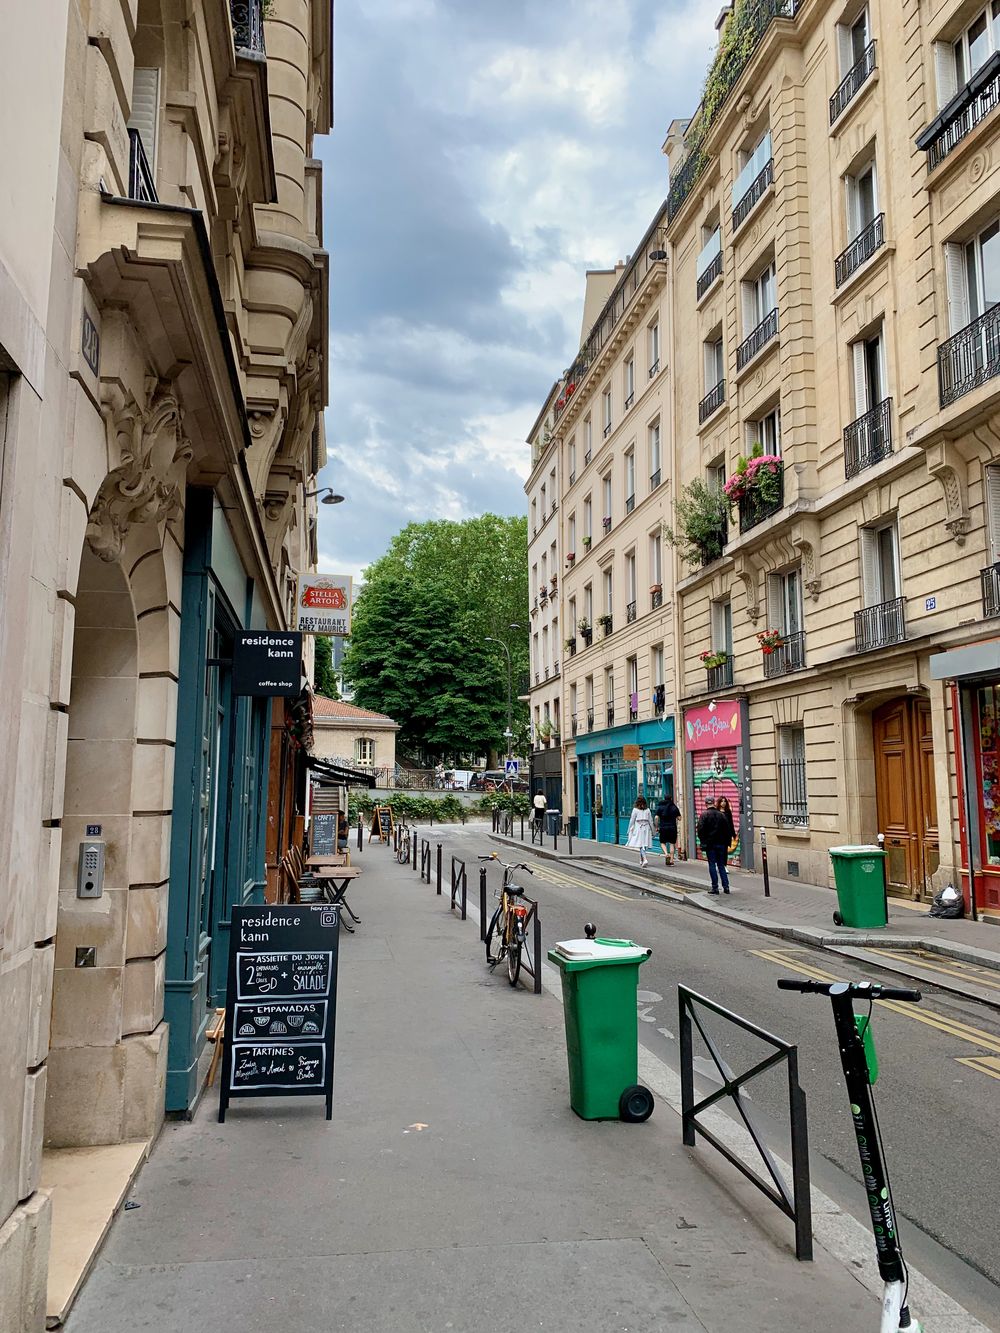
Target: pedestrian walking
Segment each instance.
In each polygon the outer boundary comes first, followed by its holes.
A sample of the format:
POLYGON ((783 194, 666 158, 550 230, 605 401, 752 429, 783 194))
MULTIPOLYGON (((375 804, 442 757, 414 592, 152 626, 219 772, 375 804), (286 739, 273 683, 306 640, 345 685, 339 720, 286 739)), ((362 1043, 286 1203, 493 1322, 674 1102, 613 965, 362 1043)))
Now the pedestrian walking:
POLYGON ((716 807, 724 816, 727 822, 728 831, 727 852, 727 860, 729 852, 733 849, 736 840, 736 832, 734 819, 729 801, 726 797, 722 796, 716 800, 716 807))
POLYGON ((533 813, 537 831, 540 835, 543 829, 544 818, 547 807, 547 801, 545 796, 541 790, 538 790, 533 799, 533 813))
POLYGON ((659 840, 665 859, 665 864, 672 865, 674 861, 675 848, 678 841, 678 823, 681 812, 670 795, 665 794, 658 802, 655 812, 659 840))
POLYGON ((646 853, 652 843, 653 825, 653 817, 643 796, 639 795, 636 799, 630 818, 627 840, 628 847, 638 850, 641 866, 646 867, 648 863, 646 853))
POLYGON ((726 865, 729 842, 729 825, 723 812, 714 805, 710 804, 706 807, 698 821, 697 830, 698 838, 707 858, 711 882, 710 894, 718 895, 720 879, 724 893, 731 893, 726 865))

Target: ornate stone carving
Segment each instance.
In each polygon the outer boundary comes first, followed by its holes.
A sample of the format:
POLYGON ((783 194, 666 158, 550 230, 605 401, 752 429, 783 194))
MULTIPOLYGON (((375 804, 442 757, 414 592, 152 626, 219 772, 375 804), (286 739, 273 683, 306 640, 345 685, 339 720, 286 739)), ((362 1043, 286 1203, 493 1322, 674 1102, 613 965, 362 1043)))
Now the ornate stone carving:
POLYGON ((760 604, 758 587, 757 566, 743 553, 735 561, 734 572, 743 585, 746 599, 747 618, 756 626, 760 616, 760 604))
POLYGON ((821 588, 821 578, 818 562, 820 541, 818 520, 814 518, 807 518, 799 521, 792 529, 790 539, 801 560, 803 588, 814 600, 818 599, 821 588))
POLYGON ((178 400, 166 385, 154 386, 148 407, 143 410, 132 395, 114 386, 105 392, 102 408, 113 459, 117 455, 122 461, 106 475, 92 506, 85 538, 95 554, 108 563, 119 560, 132 524, 157 523, 174 515, 181 505, 181 482, 194 450, 183 434, 178 400))
POLYGON ((937 479, 943 490, 946 507, 945 527, 959 546, 963 546, 971 526, 971 518, 969 510, 965 475, 967 467, 951 441, 942 441, 929 447, 926 454, 928 472, 937 479))

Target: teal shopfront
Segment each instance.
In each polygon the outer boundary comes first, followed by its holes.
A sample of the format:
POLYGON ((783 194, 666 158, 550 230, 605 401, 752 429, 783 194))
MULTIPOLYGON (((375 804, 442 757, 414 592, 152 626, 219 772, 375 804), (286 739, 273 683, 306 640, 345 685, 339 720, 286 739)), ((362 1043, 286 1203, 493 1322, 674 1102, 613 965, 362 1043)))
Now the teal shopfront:
POLYGON ((579 837, 620 844, 626 842, 629 820, 637 795, 641 793, 652 806, 664 794, 673 795, 675 730, 673 717, 667 717, 587 733, 576 737, 577 807, 579 814, 579 837))
POLYGON ((253 580, 245 573, 222 509, 212 491, 193 487, 187 494, 181 616, 180 670, 171 845, 165 995, 165 1015, 170 1024, 166 1106, 168 1112, 183 1112, 195 1103, 199 1086, 198 1071, 209 1013, 224 1002, 232 905, 263 900, 264 843, 266 823, 270 700, 233 695, 231 673, 233 638, 238 629, 266 629, 263 607, 253 580))

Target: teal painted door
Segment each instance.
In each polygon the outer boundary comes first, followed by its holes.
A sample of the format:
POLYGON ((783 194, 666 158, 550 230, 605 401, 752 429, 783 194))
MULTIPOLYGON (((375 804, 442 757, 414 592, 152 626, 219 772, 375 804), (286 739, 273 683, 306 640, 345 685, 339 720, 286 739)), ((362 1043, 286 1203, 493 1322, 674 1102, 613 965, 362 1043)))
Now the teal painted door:
POLYGON ((617 841, 621 844, 627 843, 629 821, 638 791, 636 767, 633 763, 629 768, 621 771, 616 775, 617 781, 617 841))
POLYGON ((618 773, 605 771, 602 775, 602 807, 601 814, 597 822, 597 837, 599 841, 614 843, 618 842, 617 833, 618 821, 617 817, 618 803, 618 773))

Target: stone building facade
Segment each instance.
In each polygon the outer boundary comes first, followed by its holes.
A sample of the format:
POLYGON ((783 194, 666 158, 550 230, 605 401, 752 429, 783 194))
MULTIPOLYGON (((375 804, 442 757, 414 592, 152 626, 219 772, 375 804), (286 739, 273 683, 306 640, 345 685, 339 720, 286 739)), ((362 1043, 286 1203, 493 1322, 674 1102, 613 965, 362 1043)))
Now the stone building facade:
POLYGON ((223 985, 228 907, 262 892, 271 703, 233 695, 229 664, 237 631, 288 626, 297 572, 315 563, 315 511, 304 489, 326 459, 321 415, 326 399, 328 278, 314 137, 331 128, 331 10, 317 0, 277 0, 264 19, 261 1, 71 0, 68 4, 20 8, 1 55, 4 124, 18 124, 25 161, 14 174, 24 207, 0 221, 0 364, 3 368, 2 659, 9 862, 3 888, 1 990, 18 1048, 0 1051, 0 1326, 35 1331, 44 1325, 45 1199, 38 1189, 42 1149, 152 1141, 167 1109, 184 1112, 197 1100, 206 1021, 223 985), (104 849, 100 896, 79 897, 81 843, 91 838, 104 849), (17 90, 26 80, 31 92, 32 117, 17 114, 17 90))
POLYGON ((332 700, 316 695, 313 701, 313 743, 311 753, 317 760, 328 761, 348 769, 371 769, 378 773, 383 785, 389 786, 394 782, 396 766, 396 736, 400 725, 389 716, 339 700, 332 700))

